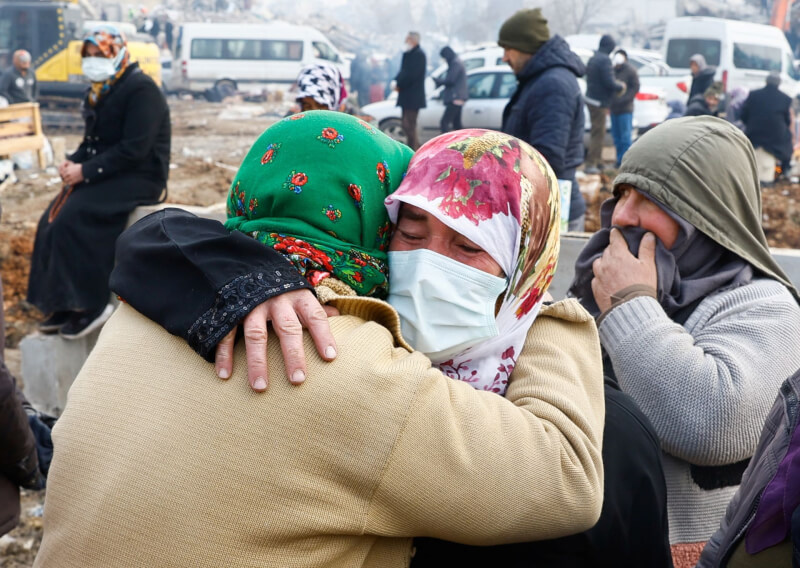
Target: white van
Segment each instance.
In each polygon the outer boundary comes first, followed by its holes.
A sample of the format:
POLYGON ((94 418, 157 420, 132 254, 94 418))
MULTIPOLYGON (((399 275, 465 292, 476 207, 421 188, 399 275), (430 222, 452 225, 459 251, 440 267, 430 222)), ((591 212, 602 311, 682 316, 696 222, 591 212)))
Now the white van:
POLYGON ((781 90, 793 97, 798 94, 798 74, 795 68, 791 48, 782 31, 776 27, 739 21, 707 17, 683 17, 667 21, 662 48, 666 62, 674 74, 685 74, 689 72, 689 61, 692 55, 699 53, 704 56, 708 65, 717 67, 715 78, 723 83, 726 92, 739 85, 751 90, 763 87, 769 71, 779 71, 782 77, 781 90))
POLYGON ((261 91, 266 84, 280 83, 292 84, 303 67, 314 62, 331 62, 339 66, 345 78, 349 78, 349 68, 340 53, 320 31, 308 26, 299 26, 277 21, 263 24, 199 23, 185 23, 180 26, 175 41, 173 71, 167 88, 171 91, 198 93, 217 85, 228 85, 236 89, 248 91, 261 91))

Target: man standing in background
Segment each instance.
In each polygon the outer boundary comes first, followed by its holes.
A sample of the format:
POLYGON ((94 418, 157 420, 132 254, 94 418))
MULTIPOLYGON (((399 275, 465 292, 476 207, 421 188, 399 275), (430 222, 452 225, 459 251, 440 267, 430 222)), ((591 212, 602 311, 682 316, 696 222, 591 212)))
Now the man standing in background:
POLYGON ((611 119, 611 131, 616 151, 616 164, 618 168, 623 156, 632 143, 632 136, 633 108, 635 98, 640 86, 637 70, 628 62, 627 53, 621 49, 614 54, 612 60, 616 80, 625 85, 625 90, 612 99, 610 107, 611 119))
POLYGON ((590 174, 599 173, 601 168, 603 142, 605 135, 606 118, 610 104, 615 95, 624 89, 624 85, 615 80, 613 67, 609 55, 617 45, 611 35, 605 34, 600 40, 598 48, 587 64, 587 86, 585 99, 590 114, 591 126, 589 146, 587 156, 585 173, 590 174))
POLYGON ((584 75, 586 67, 561 36, 556 35, 551 38, 547 22, 539 9, 519 10, 502 24, 497 42, 504 50, 503 60, 510 65, 518 80, 518 85, 503 113, 502 131, 528 142, 544 156, 563 185, 571 187, 568 231, 583 231, 586 206, 575 177, 576 168, 583 162, 584 104, 577 78, 584 75))
POLYGON ((467 79, 465 67, 454 51, 448 45, 441 49, 440 54, 448 64, 448 71, 443 77, 434 79, 437 86, 445 85, 441 95, 445 110, 441 119, 440 128, 442 133, 462 129, 461 115, 463 106, 468 97, 467 79))
POLYGON ((398 96, 397 106, 401 106, 403 128, 407 136, 407 144, 415 151, 419 148, 419 141, 417 133, 417 118, 420 109, 426 106, 424 82, 426 73, 426 57, 420 46, 420 33, 411 31, 406 38, 406 50, 402 57, 401 68, 395 79, 398 96))
POLYGON ((692 81, 689 94, 689 101, 696 95, 703 95, 712 85, 716 71, 716 67, 708 65, 705 58, 702 54, 695 54, 690 59, 689 67, 693 78, 692 81))
POLYGON ((766 86, 750 92, 741 109, 740 117, 744 124, 744 131, 755 148, 762 148, 767 152, 775 157, 781 164, 781 174, 788 175, 793 149, 791 126, 792 122, 791 98, 779 90, 781 80, 780 73, 772 70, 766 79, 766 86))
POLYGON ((31 68, 31 56, 29 52, 25 50, 18 50, 13 53, 12 66, 4 71, 0 80, 0 95, 6 98, 10 104, 14 104, 35 101, 37 94, 37 83, 35 77, 35 73, 31 68))

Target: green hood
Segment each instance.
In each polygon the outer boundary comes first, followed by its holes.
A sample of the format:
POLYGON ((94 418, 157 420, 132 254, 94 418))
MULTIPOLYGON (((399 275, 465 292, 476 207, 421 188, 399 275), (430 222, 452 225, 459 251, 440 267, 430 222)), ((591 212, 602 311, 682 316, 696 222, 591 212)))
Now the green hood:
POLYGON ((761 223, 762 215, 761 192, 752 145, 740 130, 724 120, 712 117, 688 117, 668 121, 650 131, 637 140, 624 155, 618 175, 613 182, 615 188, 621 184, 630 184, 676 213, 714 241, 747 261, 760 271, 784 284, 799 301, 800 296, 784 272, 771 255, 761 223))

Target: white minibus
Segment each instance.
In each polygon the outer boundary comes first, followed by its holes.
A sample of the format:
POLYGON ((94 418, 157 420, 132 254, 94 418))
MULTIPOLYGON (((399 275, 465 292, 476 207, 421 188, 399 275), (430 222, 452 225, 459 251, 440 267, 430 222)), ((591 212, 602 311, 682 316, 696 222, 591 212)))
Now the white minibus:
POLYGON ((682 17, 667 21, 662 48, 665 61, 673 74, 685 74, 689 72, 689 61, 692 55, 699 53, 704 56, 708 64, 717 68, 715 79, 723 83, 726 93, 738 85, 750 90, 763 87, 769 71, 780 71, 782 79, 781 89, 792 97, 798 95, 798 74, 795 67, 791 48, 782 31, 778 27, 747 22, 707 17, 682 17))
POLYGON ((321 32, 311 27, 294 25, 278 21, 263 24, 197 23, 185 23, 179 27, 175 41, 172 74, 168 85, 169 91, 199 93, 215 86, 226 85, 243 91, 261 91, 267 84, 282 83, 289 84, 294 82, 300 70, 308 64, 322 61, 331 62, 339 66, 345 78, 349 78, 349 68, 339 52, 321 32))

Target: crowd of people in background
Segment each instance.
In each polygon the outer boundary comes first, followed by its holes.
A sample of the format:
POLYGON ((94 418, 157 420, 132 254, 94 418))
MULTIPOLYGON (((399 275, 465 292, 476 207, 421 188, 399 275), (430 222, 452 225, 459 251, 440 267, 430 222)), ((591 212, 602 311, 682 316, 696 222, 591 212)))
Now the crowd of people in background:
MULTIPOLYGON (((27 405, 0 357, 0 533, 11 529, 19 516, 18 487, 40 488, 48 478, 43 540, 36 567, 195 566, 214 560, 226 565, 391 566, 542 566, 789 567, 800 548, 800 411, 800 294, 771 254, 763 231, 756 151, 773 156, 788 173, 793 152, 791 98, 780 92, 780 74, 770 73, 762 89, 725 91, 702 54, 692 55, 688 106, 680 114, 633 140, 633 107, 641 82, 625 51, 606 33, 586 66, 538 9, 524 9, 504 21, 496 39, 518 83, 504 110, 500 131, 462 128, 462 110, 469 97, 466 67, 450 45, 438 51, 448 70, 436 79, 443 107, 439 136, 420 145, 417 118, 426 101, 427 60, 419 32, 409 31, 396 74, 360 54, 353 63, 350 86, 359 105, 384 97, 385 82, 393 80, 407 145, 391 139, 349 107, 346 81, 336 64, 319 62, 302 68, 293 88, 297 112, 270 126, 251 147, 230 186, 225 226, 172 209, 152 214, 123 233, 132 209, 165 198, 171 141, 169 106, 160 88, 131 61, 123 34, 111 24, 95 27, 81 44, 83 72, 91 82, 83 103, 86 130, 80 146, 57 168, 64 186, 39 219, 27 297, 46 317, 39 329, 72 340, 107 325, 50 439, 52 419, 27 405), (584 231, 586 206, 577 175, 601 173, 607 120, 616 150, 612 196, 600 206, 601 226, 579 254, 567 298, 556 302, 547 292, 558 258, 562 218, 570 231, 584 231), (246 364, 233 365, 237 328, 244 328, 246 364), (123 301, 112 317, 111 290, 123 301), (586 107, 592 126, 584 147, 586 107)), ((37 98, 30 54, 19 50, 0 80, 0 94, 13 103, 37 98)), ((165 18, 147 19, 143 30, 171 46, 172 25, 165 18)))

